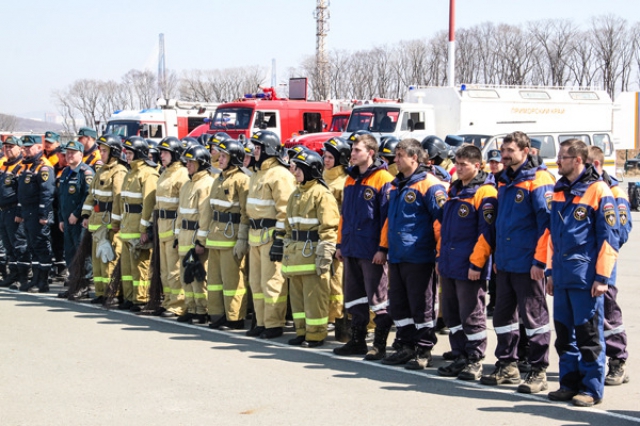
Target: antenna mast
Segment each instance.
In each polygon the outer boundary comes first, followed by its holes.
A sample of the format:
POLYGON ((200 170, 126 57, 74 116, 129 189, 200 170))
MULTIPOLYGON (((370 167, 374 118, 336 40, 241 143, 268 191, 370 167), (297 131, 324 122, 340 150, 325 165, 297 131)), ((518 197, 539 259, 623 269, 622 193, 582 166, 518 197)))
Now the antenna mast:
POLYGON ((316 19, 317 29, 316 34, 317 38, 316 45, 316 65, 317 77, 316 81, 317 91, 320 99, 329 99, 328 89, 329 65, 327 57, 325 40, 329 29, 329 20, 330 16, 329 9, 329 0, 317 0, 317 6, 314 13, 314 18, 316 19))

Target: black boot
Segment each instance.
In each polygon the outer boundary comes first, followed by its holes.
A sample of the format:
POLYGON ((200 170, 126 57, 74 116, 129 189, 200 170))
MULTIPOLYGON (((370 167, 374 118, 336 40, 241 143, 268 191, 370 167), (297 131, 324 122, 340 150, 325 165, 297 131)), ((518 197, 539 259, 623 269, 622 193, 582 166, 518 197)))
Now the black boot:
POLYGON ((352 335, 351 339, 344 345, 333 349, 334 354, 341 356, 363 355, 367 354, 366 333, 366 327, 352 327, 352 335))
POLYGON ((47 293, 49 290, 49 281, 50 269, 45 269, 47 270, 41 270, 39 276, 39 283, 38 285, 40 294, 41 293, 47 293))
POLYGON ((18 282, 12 284, 9 288, 11 289, 15 289, 16 290, 24 288, 25 290, 28 289, 28 278, 29 268, 25 266, 17 266, 18 272, 18 282))
POLYGON ((388 328, 384 328, 376 327, 375 329, 374 340, 372 349, 368 351, 364 358, 366 360, 381 360, 386 356, 386 352, 387 340, 390 329, 388 328))
POLYGON ((31 280, 24 283, 21 281, 20 291, 27 291, 33 287, 39 287, 39 276, 40 272, 41 272, 39 268, 34 268, 33 271, 31 280))
POLYGON ((8 287, 19 280, 18 268, 14 265, 9 268, 9 272, 1 282, 0 280, 0 287, 8 287))

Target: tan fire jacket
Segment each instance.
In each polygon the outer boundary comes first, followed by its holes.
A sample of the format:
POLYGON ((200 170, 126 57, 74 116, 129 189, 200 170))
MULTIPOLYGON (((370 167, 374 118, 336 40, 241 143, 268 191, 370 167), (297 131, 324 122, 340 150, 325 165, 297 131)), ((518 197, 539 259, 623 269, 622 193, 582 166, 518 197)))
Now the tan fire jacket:
MULTIPOLYGON (((180 192, 178 214, 175 233, 178 239, 178 250, 180 255, 184 256, 189 250, 195 246, 197 225, 202 212, 209 208, 208 204, 209 194, 213 179, 209 174, 207 170, 200 170, 193 175, 190 180, 183 185, 180 192)), ((204 247, 204 241, 201 242, 204 247)))
POLYGON ((131 240, 140 238, 141 234, 147 231, 147 227, 151 226, 152 214, 155 203, 158 174, 156 169, 148 165, 141 159, 136 159, 130 163, 131 168, 128 174, 125 176, 121 191, 122 207, 122 218, 120 236, 122 240, 131 240))
MULTIPOLYGON (((159 215, 167 215, 177 214, 179 203, 179 198, 181 189, 186 182, 190 180, 186 167, 181 162, 177 161, 169 165, 160 176, 157 182, 156 199, 155 209, 159 211, 159 215)), ((168 241, 174 239, 174 230, 180 226, 175 218, 166 218, 158 217, 158 236, 161 241, 168 241)))
POLYGON ((250 246, 258 246, 266 244, 272 241, 272 234, 274 229, 284 232, 285 228, 286 210, 287 202, 296 185, 294 176, 283 166, 279 162, 277 158, 271 157, 263 162, 260 169, 250 178, 247 202, 247 214, 251 222, 259 226, 262 219, 276 220, 275 226, 256 228, 250 226, 248 242, 250 246))
POLYGON ((329 187, 337 202, 339 211, 341 211, 342 204, 343 200, 343 196, 344 188, 347 177, 345 167, 341 165, 338 165, 329 170, 324 170, 323 174, 323 178, 329 187))
POLYGON ((83 203, 82 212, 82 216, 88 216, 88 230, 93 233, 103 225, 107 225, 109 229, 120 227, 122 206, 121 201, 121 190, 124 179, 127 173, 127 168, 115 158, 111 158, 109 162, 98 169, 90 187, 88 195, 83 203))
POLYGON ((298 186, 289 199, 286 212, 287 216, 284 255, 282 265, 282 273, 288 275, 316 274, 316 249, 318 241, 335 244, 337 240, 337 232, 340 217, 336 200, 331 191, 315 180, 298 186))
POLYGON ((208 207, 201 213, 197 235, 200 241, 206 238, 206 248, 229 249, 234 247, 238 237, 239 224, 248 225, 249 221, 246 212, 246 206, 249 184, 249 177, 237 167, 233 166, 224 171, 214 179, 209 196, 208 207))

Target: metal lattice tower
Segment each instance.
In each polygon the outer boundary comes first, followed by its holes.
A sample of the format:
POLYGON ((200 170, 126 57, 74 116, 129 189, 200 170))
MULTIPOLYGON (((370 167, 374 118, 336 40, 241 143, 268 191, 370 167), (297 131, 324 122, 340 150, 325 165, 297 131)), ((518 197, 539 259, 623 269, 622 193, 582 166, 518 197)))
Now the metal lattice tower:
POLYGON ((158 62, 157 88, 157 98, 164 98, 164 91, 166 78, 165 69, 165 57, 164 34, 160 32, 159 37, 158 62))
POLYGON ((317 5, 314 14, 317 25, 316 38, 316 57, 317 79, 316 85, 318 89, 317 92, 322 100, 329 98, 329 85, 328 83, 329 71, 325 40, 329 29, 329 20, 330 16, 329 7, 329 0, 317 0, 317 5))

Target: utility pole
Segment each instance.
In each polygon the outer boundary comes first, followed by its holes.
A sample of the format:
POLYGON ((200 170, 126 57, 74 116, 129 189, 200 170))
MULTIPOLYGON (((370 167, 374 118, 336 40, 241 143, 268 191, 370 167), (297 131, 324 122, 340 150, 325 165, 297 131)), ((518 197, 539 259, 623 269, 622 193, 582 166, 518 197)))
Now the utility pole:
POLYGON ((165 58, 164 33, 160 33, 159 36, 158 62, 157 87, 157 98, 164 98, 164 88, 166 87, 165 58))
POLYGON ((327 57, 325 40, 329 29, 329 0, 317 0, 317 5, 314 14, 316 21, 316 66, 317 78, 315 84, 317 88, 316 92, 320 98, 316 100, 329 98, 328 88, 329 66, 327 57))

